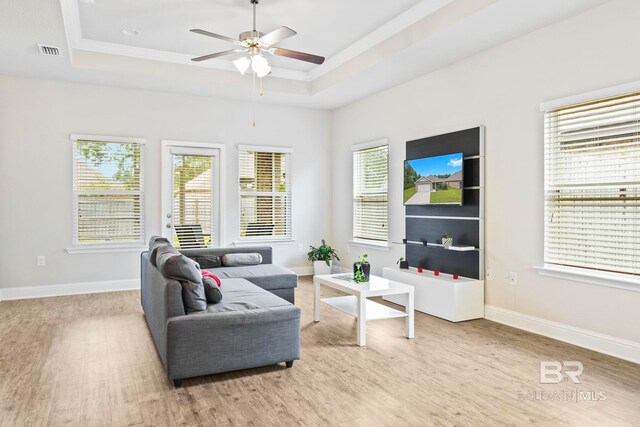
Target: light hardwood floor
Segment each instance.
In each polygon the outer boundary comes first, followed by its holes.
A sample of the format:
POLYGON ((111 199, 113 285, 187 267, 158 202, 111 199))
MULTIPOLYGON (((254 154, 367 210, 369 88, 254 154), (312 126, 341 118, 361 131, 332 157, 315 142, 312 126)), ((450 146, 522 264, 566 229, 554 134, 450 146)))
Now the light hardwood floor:
MULTIPOLYGON (((403 318, 368 323, 367 348, 355 346, 355 319, 324 305, 322 322, 312 321, 312 287, 310 278, 301 278, 296 294, 297 303, 302 309, 302 357, 290 370, 281 365, 185 380, 183 388, 173 388, 164 373, 141 311, 138 292, 122 292, 6 302, 0 303, 0 426, 77 425, 168 425, 329 425, 354 426, 403 425, 489 426, 502 425, 575 426, 640 425, 640 366, 601 354, 483 320, 455 324, 416 312, 416 339, 405 339, 403 318), (581 385, 564 382, 554 386, 538 384, 540 360, 578 360, 586 366, 581 385), (606 401, 568 401, 548 400, 554 390, 567 397, 573 391, 606 393, 606 401), (518 393, 546 393, 547 400, 518 401, 518 393)), ((323 294, 336 294, 331 290, 323 290, 323 294)))

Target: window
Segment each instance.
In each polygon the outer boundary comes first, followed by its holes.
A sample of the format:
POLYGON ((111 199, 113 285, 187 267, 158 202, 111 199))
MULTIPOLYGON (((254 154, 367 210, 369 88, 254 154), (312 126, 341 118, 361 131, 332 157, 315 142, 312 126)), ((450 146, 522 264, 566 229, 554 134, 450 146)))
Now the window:
POLYGON ((627 94, 563 107, 545 111, 545 232, 544 253, 545 263, 549 264, 640 275, 640 92, 627 94))
POLYGON ((268 240, 291 239, 292 235, 291 218, 291 203, 290 152, 282 149, 241 146, 239 150, 239 183, 240 205, 240 240, 268 240))
POLYGON ((72 136, 73 144, 73 247, 113 246, 134 244, 142 246, 145 242, 144 219, 143 146, 140 140, 120 138, 72 136))
POLYGON ((354 146, 353 158, 353 239, 383 242, 387 242, 388 238, 388 145, 375 145, 366 147, 354 146))

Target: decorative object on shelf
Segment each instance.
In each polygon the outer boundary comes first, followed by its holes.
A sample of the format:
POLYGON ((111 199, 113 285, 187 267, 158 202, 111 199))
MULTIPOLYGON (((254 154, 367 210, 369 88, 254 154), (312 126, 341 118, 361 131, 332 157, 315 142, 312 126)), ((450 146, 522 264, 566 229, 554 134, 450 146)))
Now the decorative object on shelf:
POLYGON ((428 242, 425 240, 426 241, 422 241, 423 246, 428 246, 428 242))
POLYGON ((435 276, 439 276, 440 275, 440 271, 438 270, 434 270, 434 274, 435 276))
POLYGON ((459 278, 459 275, 455 273, 453 275, 453 279, 456 280, 460 279, 459 278))
POLYGON ((354 279, 356 283, 363 283, 369 281, 370 273, 370 265, 367 260, 368 254, 364 254, 359 258, 361 259, 353 264, 354 270, 354 279))
POLYGON ((323 238, 319 247, 309 246, 311 250, 308 253, 308 260, 313 262, 314 270, 314 275, 322 275, 331 274, 332 261, 335 259, 339 260, 336 250, 329 245, 326 244, 323 238))
POLYGON ((418 270, 417 268, 418 273, 422 273, 423 271, 422 267, 418 267, 418 270))
POLYGON ((409 267, 408 261, 406 261, 404 257, 400 257, 396 264, 398 264, 400 269, 408 269, 409 267))
POLYGON ((402 241, 403 244, 406 244, 407 243, 407 239, 405 238, 403 238, 402 241))
POLYGON ((452 246, 453 242, 453 239, 450 234, 446 233, 442 236, 442 244, 443 248, 448 249, 452 246))

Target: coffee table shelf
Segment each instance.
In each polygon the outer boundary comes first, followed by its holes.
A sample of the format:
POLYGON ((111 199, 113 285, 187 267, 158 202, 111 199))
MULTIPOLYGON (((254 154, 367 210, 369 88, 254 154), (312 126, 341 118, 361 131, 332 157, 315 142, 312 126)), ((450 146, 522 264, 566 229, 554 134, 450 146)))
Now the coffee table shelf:
MULTIPOLYGON (((366 299, 366 321, 374 320, 389 319, 393 318, 408 317, 407 313, 391 308, 371 300, 366 299)), ((322 298, 321 301, 343 312, 352 316, 357 317, 357 297, 352 295, 348 295, 346 296, 322 298)))

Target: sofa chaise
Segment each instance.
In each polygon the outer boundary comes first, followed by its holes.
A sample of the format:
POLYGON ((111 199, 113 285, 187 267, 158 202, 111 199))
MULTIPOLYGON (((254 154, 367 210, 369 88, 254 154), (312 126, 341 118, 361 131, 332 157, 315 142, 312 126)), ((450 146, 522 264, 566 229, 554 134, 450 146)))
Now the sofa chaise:
POLYGON ((184 255, 194 259, 198 256, 215 255, 221 256, 228 253, 261 253, 263 264, 252 266, 212 268, 208 270, 220 277, 223 300, 216 304, 208 304, 206 311, 187 313, 182 298, 182 286, 179 281, 167 278, 149 261, 149 252, 141 253, 141 300, 145 316, 152 336, 168 377, 178 387, 185 378, 269 365, 285 362, 288 369, 300 355, 300 310, 292 304, 294 291, 297 281, 295 274, 281 267, 271 264, 271 248, 237 248, 195 249, 179 251, 184 255))

